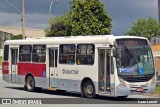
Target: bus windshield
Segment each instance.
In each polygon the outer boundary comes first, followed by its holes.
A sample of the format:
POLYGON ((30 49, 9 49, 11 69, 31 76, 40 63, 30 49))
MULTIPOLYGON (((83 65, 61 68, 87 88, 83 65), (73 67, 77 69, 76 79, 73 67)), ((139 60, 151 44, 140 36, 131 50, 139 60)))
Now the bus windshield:
POLYGON ((125 47, 127 46, 123 47, 122 46, 118 48, 117 49, 117 53, 116 57, 117 67, 118 73, 122 75, 140 75, 153 74, 154 72, 153 58, 151 48, 147 46, 135 47, 125 47))

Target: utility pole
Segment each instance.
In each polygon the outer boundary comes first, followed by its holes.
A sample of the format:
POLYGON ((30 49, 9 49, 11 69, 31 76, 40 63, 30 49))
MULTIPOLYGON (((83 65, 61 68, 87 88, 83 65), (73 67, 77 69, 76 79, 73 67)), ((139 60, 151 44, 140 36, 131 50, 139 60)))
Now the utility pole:
POLYGON ((22 0, 22 31, 23 39, 25 39, 25 13, 24 0, 22 0))

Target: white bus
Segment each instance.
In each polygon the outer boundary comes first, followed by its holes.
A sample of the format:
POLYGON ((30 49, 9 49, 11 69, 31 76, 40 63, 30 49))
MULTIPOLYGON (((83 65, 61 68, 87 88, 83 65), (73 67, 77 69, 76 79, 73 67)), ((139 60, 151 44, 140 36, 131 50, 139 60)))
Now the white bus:
POLYGON ((97 95, 112 96, 123 98, 127 97, 128 95, 139 94, 153 93, 155 89, 156 84, 156 80, 153 57, 151 49, 149 42, 146 38, 133 36, 124 36, 102 35, 98 35, 96 36, 88 36, 54 37, 34 38, 22 40, 9 40, 5 42, 4 49, 3 63, 2 64, 3 80, 10 83, 14 83, 24 85, 24 88, 29 91, 34 91, 38 88, 53 90, 64 90, 68 92, 74 92, 81 93, 85 97, 89 98, 93 98, 97 95))

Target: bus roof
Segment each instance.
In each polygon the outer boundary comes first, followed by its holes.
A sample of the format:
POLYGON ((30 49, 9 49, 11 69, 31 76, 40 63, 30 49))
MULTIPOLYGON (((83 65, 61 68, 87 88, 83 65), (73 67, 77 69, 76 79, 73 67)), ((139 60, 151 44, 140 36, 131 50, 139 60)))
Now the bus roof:
POLYGON ((76 36, 60 37, 46 37, 32 38, 28 38, 21 40, 8 40, 4 43, 6 44, 15 45, 25 44, 23 45, 34 44, 46 44, 50 45, 57 44, 69 44, 84 43, 108 43, 112 45, 113 45, 114 41, 117 39, 132 38, 140 39, 144 39, 148 40, 147 39, 143 37, 133 36, 122 36, 106 35, 98 35, 96 36, 76 36))

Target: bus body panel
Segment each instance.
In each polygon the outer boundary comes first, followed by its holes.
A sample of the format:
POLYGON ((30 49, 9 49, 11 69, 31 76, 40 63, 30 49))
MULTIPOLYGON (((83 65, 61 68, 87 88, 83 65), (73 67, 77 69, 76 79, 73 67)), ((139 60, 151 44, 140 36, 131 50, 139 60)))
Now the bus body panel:
POLYGON ((46 64, 42 64, 30 63, 18 63, 18 75, 28 75, 26 74, 30 73, 35 77, 44 77, 45 79, 46 75, 46 64))
POLYGON ((4 81, 11 82, 11 75, 9 73, 10 69, 9 71, 9 62, 2 62, 2 71, 3 79, 4 81))

